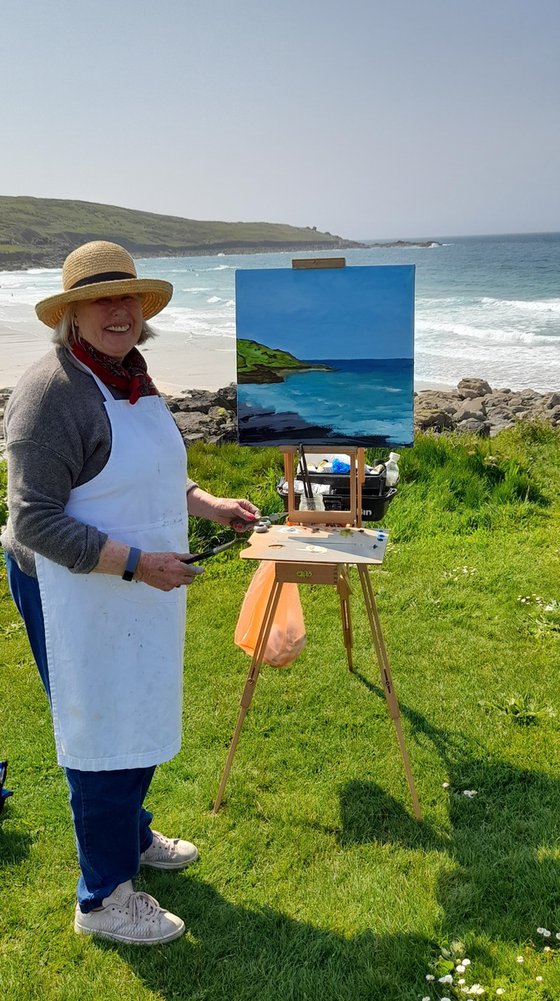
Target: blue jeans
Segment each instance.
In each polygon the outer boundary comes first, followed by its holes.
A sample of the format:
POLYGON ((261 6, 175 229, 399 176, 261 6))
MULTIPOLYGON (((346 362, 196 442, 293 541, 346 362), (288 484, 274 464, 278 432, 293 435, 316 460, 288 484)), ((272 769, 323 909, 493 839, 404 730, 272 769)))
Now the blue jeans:
MULTIPOLYGON (((78 901, 82 911, 87 912, 101 905, 103 898, 111 894, 119 884, 135 877, 138 872, 141 853, 150 846, 153 837, 149 826, 153 815, 143 808, 143 803, 155 770, 155 766, 144 768, 93 772, 66 768, 65 772, 70 791, 70 799, 81 874, 77 890, 78 901)), ((50 689, 43 615, 38 580, 22 572, 15 561, 4 551, 10 592, 23 619, 40 676, 50 701, 50 689)))

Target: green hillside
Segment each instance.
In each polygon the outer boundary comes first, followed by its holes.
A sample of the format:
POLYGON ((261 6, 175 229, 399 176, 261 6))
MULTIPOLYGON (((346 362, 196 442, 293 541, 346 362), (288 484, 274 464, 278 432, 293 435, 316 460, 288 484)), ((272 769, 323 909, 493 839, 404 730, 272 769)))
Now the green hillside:
POLYGON ((41 266, 59 267, 69 252, 82 243, 96 239, 110 240, 124 245, 134 256, 180 256, 226 252, 245 252, 338 249, 362 245, 309 227, 303 228, 277 223, 201 221, 151 213, 81 201, 0 196, 0 270, 41 266))
POLYGON ((284 381, 284 372, 291 370, 308 370, 309 368, 327 370, 328 366, 314 364, 311 366, 307 363, 299 360, 290 353, 279 349, 275 349, 250 339, 238 338, 237 343, 237 365, 238 383, 271 383, 284 381))

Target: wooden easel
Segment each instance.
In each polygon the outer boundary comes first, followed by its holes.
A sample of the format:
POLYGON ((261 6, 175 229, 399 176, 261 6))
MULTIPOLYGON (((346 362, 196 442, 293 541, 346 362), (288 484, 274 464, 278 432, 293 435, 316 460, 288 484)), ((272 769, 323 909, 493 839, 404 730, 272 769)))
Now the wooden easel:
POLYGON ((348 566, 354 564, 357 568, 387 707, 394 724, 416 818, 421 821, 422 815, 403 734, 398 701, 394 689, 390 667, 367 565, 381 563, 377 531, 361 528, 361 493, 360 470, 363 479, 364 449, 344 449, 350 456, 350 510, 345 512, 300 511, 295 508, 294 473, 294 450, 284 453, 284 460, 288 487, 288 524, 301 527, 291 539, 289 529, 272 529, 266 534, 253 534, 248 549, 241 552, 241 558, 274 560, 275 568, 274 584, 269 596, 241 700, 241 708, 213 808, 216 815, 220 807, 244 721, 252 700, 281 592, 285 583, 334 585, 337 590, 341 607, 342 630, 349 670, 353 672, 352 631, 348 566), (342 539, 339 531, 319 530, 318 525, 334 524, 351 527, 351 532, 342 539), (305 541, 325 543, 323 546, 305 545, 305 541), (326 550, 320 557, 314 552, 318 548, 326 550), (305 554, 301 557, 294 557, 300 550, 305 554), (294 547, 293 542, 303 545, 294 547))
MULTIPOLYGON (((220 807, 244 721, 252 700, 277 607, 284 583, 336 585, 340 603, 343 635, 349 670, 353 672, 352 631, 348 566, 354 563, 357 567, 384 693, 395 728, 416 818, 421 821, 422 815, 403 734, 399 706, 394 690, 390 667, 368 569, 368 564, 380 564, 376 531, 362 529, 362 487, 364 480, 365 453, 363 448, 343 448, 350 458, 349 493, 349 509, 345 511, 296 510, 294 479, 296 474, 294 458, 297 450, 292 447, 284 451, 285 478, 288 484, 288 524, 302 527, 302 532, 315 533, 321 525, 351 527, 352 544, 345 539, 326 539, 326 547, 309 546, 310 552, 293 558, 300 548, 293 549, 275 540, 288 538, 278 534, 286 529, 271 530, 272 541, 265 535, 252 535, 248 549, 241 552, 241 558, 275 561, 275 578, 265 611, 241 701, 241 708, 214 804, 213 811, 216 815, 220 807), (317 556, 313 550, 326 548, 326 555, 317 556)), ((292 260, 292 266, 299 269, 340 268, 345 266, 345 258, 292 260)))

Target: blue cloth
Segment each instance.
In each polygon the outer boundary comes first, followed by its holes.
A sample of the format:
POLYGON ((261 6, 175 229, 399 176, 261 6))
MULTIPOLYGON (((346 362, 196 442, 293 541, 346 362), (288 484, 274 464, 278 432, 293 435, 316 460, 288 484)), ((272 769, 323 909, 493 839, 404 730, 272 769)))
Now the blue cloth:
POLYGON ((335 458, 332 461, 332 472, 336 474, 346 474, 350 472, 350 464, 342 460, 335 458))
MULTIPOLYGON (((110 895, 119 884, 135 877, 139 871, 140 853, 149 848, 153 837, 149 827, 153 815, 142 807, 156 766, 138 769, 91 772, 66 768, 81 876, 78 882, 77 895, 81 910, 87 912, 101 905, 103 898, 110 895)), ((50 692, 44 624, 38 580, 22 572, 13 558, 4 550, 9 586, 16 605, 24 621, 33 654, 44 686, 50 701, 50 692)))

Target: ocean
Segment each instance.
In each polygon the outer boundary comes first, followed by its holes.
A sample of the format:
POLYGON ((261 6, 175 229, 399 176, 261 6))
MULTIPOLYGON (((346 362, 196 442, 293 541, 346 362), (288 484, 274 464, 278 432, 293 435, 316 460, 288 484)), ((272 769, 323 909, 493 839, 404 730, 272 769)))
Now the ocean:
MULTIPOLYGON (((560 233, 478 237, 435 237, 433 246, 354 249, 343 252, 348 265, 414 264, 416 268, 415 323, 415 382, 454 386, 463 376, 481 376, 495 388, 533 388, 541 392, 560 389, 560 233)), ((309 253, 259 254, 147 259, 138 261, 138 274, 169 279, 176 287, 172 302, 154 324, 167 337, 171 352, 174 345, 182 348, 194 336, 224 335, 234 351, 235 327, 234 276, 236 269, 290 267, 293 256, 317 256, 309 253)), ((30 308, 37 300, 60 290, 60 270, 34 269, 22 272, 0 272, 0 328, 29 322, 30 308)))
POLYGON ((269 384, 241 384, 238 393, 238 410, 240 443, 246 444, 260 443, 270 445, 290 443, 296 446, 301 441, 330 443, 337 448, 346 444, 369 447, 393 447, 413 444, 412 362, 406 359, 305 359, 306 364, 329 365, 329 371, 315 370, 286 373, 284 382, 269 384))

